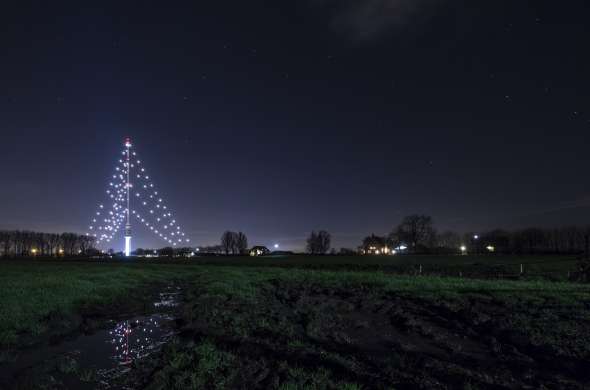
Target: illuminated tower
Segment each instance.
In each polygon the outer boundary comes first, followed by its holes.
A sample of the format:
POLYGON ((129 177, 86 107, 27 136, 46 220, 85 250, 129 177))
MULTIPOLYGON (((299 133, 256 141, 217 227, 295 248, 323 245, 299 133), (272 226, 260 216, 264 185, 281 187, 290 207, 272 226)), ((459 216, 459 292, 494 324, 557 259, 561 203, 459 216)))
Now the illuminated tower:
POLYGON ((131 148, 132 146, 130 138, 126 138, 125 142, 126 152, 126 161, 125 165, 126 169, 126 199, 127 203, 126 212, 125 239, 125 256, 129 257, 131 253, 131 241, 132 237, 130 215, 130 194, 132 186, 130 179, 131 177, 131 148))
POLYGON ((110 243, 119 232, 124 232, 125 244, 124 256, 130 257, 132 249, 132 232, 131 219, 136 218, 134 227, 140 226, 151 232, 171 247, 186 245, 190 242, 176 220, 169 207, 147 173, 143 163, 138 157, 136 149, 129 137, 124 140, 124 146, 108 185, 106 192, 107 198, 107 203, 100 204, 93 217, 87 235, 94 238, 94 242, 98 245, 110 243))

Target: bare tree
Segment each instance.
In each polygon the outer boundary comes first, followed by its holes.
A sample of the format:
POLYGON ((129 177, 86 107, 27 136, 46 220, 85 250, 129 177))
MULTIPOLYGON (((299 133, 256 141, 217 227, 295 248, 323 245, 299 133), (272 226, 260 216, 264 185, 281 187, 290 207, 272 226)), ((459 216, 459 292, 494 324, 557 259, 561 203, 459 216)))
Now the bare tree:
POLYGON ((224 232, 221 238, 221 245, 225 254, 228 255, 235 252, 236 245, 237 233, 229 231, 225 231, 227 232, 224 232))
POLYGON ((95 242, 95 237, 81 235, 70 233, 57 234, 14 230, 16 231, 0 231, 0 252, 4 257, 15 256, 27 256, 33 254, 37 254, 45 256, 55 256, 61 254, 63 248, 63 254, 70 255, 76 255, 81 251, 88 251, 94 248, 95 242))
POLYGON ((0 246, 2 250, 2 255, 7 258, 10 254, 12 240, 12 236, 11 232, 5 231, 0 231, 0 246))
POLYGON ((55 256, 59 255, 60 246, 61 242, 61 238, 59 234, 50 234, 48 237, 49 254, 55 256))
POLYGON ((312 254, 324 254, 328 252, 330 248, 331 244, 331 236, 327 231, 323 231, 323 230, 318 232, 312 231, 307 241, 307 251, 312 254))
POLYGON ((88 254, 94 247, 96 239, 92 236, 80 236, 79 239, 79 245, 80 249, 83 254, 88 254))
POLYGON ((420 215, 412 215, 404 218, 401 223, 392 233, 407 244, 412 251, 417 251, 421 247, 431 247, 435 238, 436 233, 433 225, 433 221, 430 216, 420 215))
POLYGON ((247 237, 243 232, 239 232, 236 237, 236 250, 238 254, 242 255, 247 253, 248 247, 248 241, 247 237))
POLYGON ((78 244, 79 244, 78 239, 78 235, 77 235, 73 233, 63 233, 61 236, 61 240, 63 244, 64 248, 65 254, 71 256, 77 254, 78 244))

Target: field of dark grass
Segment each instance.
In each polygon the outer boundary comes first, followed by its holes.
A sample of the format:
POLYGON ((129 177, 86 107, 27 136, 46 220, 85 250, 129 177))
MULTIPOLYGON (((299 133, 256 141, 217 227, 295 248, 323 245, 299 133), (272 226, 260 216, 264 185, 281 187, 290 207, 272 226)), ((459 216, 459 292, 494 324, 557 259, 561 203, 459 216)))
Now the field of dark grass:
POLYGON ((557 280, 567 280, 569 274, 575 271, 578 260, 578 256, 570 255, 529 255, 525 256, 507 255, 419 255, 385 256, 325 256, 291 255, 292 256, 242 257, 197 257, 190 260, 191 263, 213 265, 243 266, 296 268, 328 270, 380 271, 407 274, 416 274, 421 272, 426 275, 460 276, 486 278, 494 278, 519 275, 523 270, 523 276, 531 278, 543 278, 557 280))
MULTIPOLYGON (((108 317, 139 303, 155 288, 173 282, 184 287, 184 297, 175 322, 176 336, 158 352, 133 363, 132 369, 108 385, 113 388, 188 389, 214 388, 339 389, 510 389, 514 388, 583 389, 590 383, 590 286, 542 280, 490 280, 429 276, 400 275, 374 270, 351 270, 346 267, 319 270, 309 269, 300 257, 259 259, 219 258, 170 263, 162 261, 147 263, 0 262, 0 333, 1 337, 0 378, 4 365, 18 359, 18 353, 44 343, 50 334, 54 343, 60 343, 56 334, 71 332, 87 323, 87 318, 108 317), (273 266, 276 260, 294 264, 286 268, 273 266)), ((28 388, 69 388, 62 383, 48 367, 28 388)), ((89 371, 77 372, 74 364, 67 374, 78 378, 82 388, 101 388, 89 371)), ((396 258, 353 258, 380 266, 396 258)), ((333 265, 346 263, 349 259, 324 257, 313 260, 333 265)), ((3 378, 6 386, 17 386, 8 378, 3 378)), ((437 259, 419 258, 423 264, 437 259)))

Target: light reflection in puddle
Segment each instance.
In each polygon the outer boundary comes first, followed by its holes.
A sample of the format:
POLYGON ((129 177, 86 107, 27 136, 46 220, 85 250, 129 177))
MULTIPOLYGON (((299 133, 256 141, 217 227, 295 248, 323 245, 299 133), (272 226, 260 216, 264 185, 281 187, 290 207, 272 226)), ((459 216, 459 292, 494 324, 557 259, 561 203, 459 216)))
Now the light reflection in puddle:
POLYGON ((112 345, 113 349, 112 359, 123 365, 129 364, 148 355, 163 344, 173 333, 162 328, 162 324, 166 321, 172 320, 172 317, 161 315, 152 315, 154 316, 123 321, 116 324, 114 329, 109 332, 109 338, 106 342, 112 345))
MULTIPOLYGON (((172 313, 177 306, 180 296, 179 289, 170 288, 159 295, 157 302, 153 302, 153 307, 162 312, 154 314, 137 316, 121 320, 113 320, 108 323, 106 329, 98 330, 90 334, 82 334, 74 338, 63 339, 59 344, 49 344, 19 353, 14 362, 0 366, 0 388, 13 388, 21 381, 28 381, 29 373, 34 369, 39 372, 52 368, 59 359, 66 358, 73 361, 79 372, 90 371, 96 373, 95 388, 104 389, 113 389, 118 387, 112 384, 122 375, 131 369, 130 364, 137 360, 144 358, 157 351, 175 335, 173 320, 176 318, 166 313, 172 313)), ((60 376, 65 388, 78 388, 81 384, 75 375, 71 376, 60 376)))

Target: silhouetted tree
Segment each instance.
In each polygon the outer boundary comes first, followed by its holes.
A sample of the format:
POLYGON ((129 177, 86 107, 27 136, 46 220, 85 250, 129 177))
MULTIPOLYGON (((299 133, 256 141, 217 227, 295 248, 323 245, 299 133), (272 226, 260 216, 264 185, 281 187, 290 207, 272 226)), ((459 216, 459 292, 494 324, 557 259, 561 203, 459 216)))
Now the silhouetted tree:
POLYGON ((307 251, 312 254, 324 254, 328 252, 330 248, 331 242, 331 235, 326 231, 322 231, 317 232, 313 231, 307 241, 307 251))
POLYGON ((237 238, 238 234, 234 232, 230 231, 225 231, 227 232, 224 232, 221 238, 221 245, 225 254, 228 255, 231 253, 235 255, 237 238))
POLYGON ((11 247, 12 241, 12 236, 11 232, 5 231, 0 231, 0 246, 2 249, 2 253, 3 257, 7 257, 10 256, 11 247))
POLYGON ((247 253, 248 247, 248 241, 247 237, 243 232, 239 232, 236 237, 236 241, 235 246, 236 244, 236 250, 238 254, 243 255, 247 253))
POLYGON ((430 216, 420 215, 412 215, 404 218, 401 223, 392 233, 392 235, 398 238, 401 242, 406 244, 410 249, 412 251, 416 252, 421 247, 432 247, 436 232, 433 226, 433 221, 430 216))
POLYGON ((0 252, 3 257, 18 256, 27 256, 33 254, 45 256, 56 256, 61 254, 59 249, 64 249, 64 254, 71 255, 76 255, 81 251, 86 251, 94 247, 95 241, 94 237, 69 233, 58 234, 16 230, 10 231, 0 231, 0 252))

